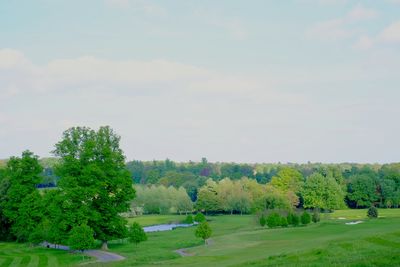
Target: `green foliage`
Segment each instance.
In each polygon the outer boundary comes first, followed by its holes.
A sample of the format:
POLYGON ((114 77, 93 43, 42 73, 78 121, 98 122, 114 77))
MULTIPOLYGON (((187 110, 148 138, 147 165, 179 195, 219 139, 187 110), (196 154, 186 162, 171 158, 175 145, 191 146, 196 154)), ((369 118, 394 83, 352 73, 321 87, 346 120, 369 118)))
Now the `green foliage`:
POLYGON ((64 218, 58 221, 64 224, 63 229, 64 231, 85 223, 94 230, 96 238, 102 241, 105 249, 108 240, 125 237, 126 231, 126 221, 119 214, 129 210, 129 202, 134 198, 135 194, 129 172, 125 168, 124 155, 119 146, 120 138, 110 127, 100 127, 98 132, 85 127, 71 128, 64 132, 62 140, 56 144, 54 154, 60 158, 60 162, 56 168, 56 174, 61 177, 58 184, 60 189, 63 206, 63 211, 57 214, 64 218))
POLYGON ((278 213, 274 212, 273 212, 269 214, 266 219, 267 226, 270 228, 274 228, 281 225, 281 217, 278 213))
POLYGON ((201 222, 205 222, 206 220, 206 218, 203 213, 199 212, 195 215, 194 220, 195 221, 201 223, 201 222))
POLYGON ((201 222, 197 227, 195 232, 195 236, 204 240, 205 244, 207 244, 206 240, 210 238, 212 234, 212 230, 208 223, 209 222, 201 222))
POLYGON ((354 202, 357 208, 364 207, 369 207, 373 203, 378 200, 378 196, 376 194, 377 187, 374 179, 372 175, 364 174, 356 175, 351 177, 348 186, 348 192, 347 196, 350 201, 354 202))
POLYGON ((367 216, 370 218, 378 218, 378 209, 376 207, 372 206, 368 209, 367 214, 367 216))
POLYGON ((295 213, 289 213, 287 216, 287 220, 289 225, 298 226, 300 222, 300 220, 299 216, 295 213))
POLYGON ((131 226, 130 225, 128 233, 129 239, 129 241, 132 243, 137 244, 139 243, 147 240, 147 236, 140 224, 136 222, 133 222, 131 226))
POLYGON ((193 224, 194 222, 193 217, 190 213, 189 216, 188 214, 183 222, 184 223, 189 224, 193 224))
POLYGON ((71 248, 75 250, 79 250, 84 251, 82 250, 93 248, 95 242, 93 229, 88 226, 84 224, 81 225, 73 227, 69 234, 69 236, 68 243, 71 248))
POLYGON ((312 214, 312 220, 315 224, 316 223, 320 221, 320 213, 318 209, 314 209, 314 210, 312 214))
POLYGON ((277 174, 277 175, 272 178, 271 182, 270 182, 272 186, 282 191, 282 192, 286 192, 291 191, 296 193, 300 191, 303 181, 304 178, 300 172, 292 168, 282 168, 277 174))
POLYGON ((344 198, 345 194, 340 186, 333 177, 325 177, 319 173, 314 173, 308 177, 306 181, 302 190, 302 193, 304 201, 304 208, 319 208, 327 210, 339 209, 344 207, 344 198))
POLYGON ((6 169, 2 173, 3 178, 0 181, 0 216, 1 236, 4 238, 12 238, 16 239, 20 242, 24 242, 28 240, 29 236, 36 226, 42 219, 41 197, 36 190, 36 185, 42 181, 41 175, 42 169, 38 161, 38 157, 29 151, 24 151, 21 157, 12 157, 7 163, 6 169))
POLYGON ((280 218, 280 226, 283 227, 287 227, 289 225, 286 217, 282 216, 280 218))
POLYGON ((306 225, 310 223, 311 221, 311 215, 306 211, 304 211, 301 216, 300 219, 301 219, 301 223, 304 225, 306 225))
POLYGON ((259 224, 263 227, 266 225, 267 221, 267 220, 264 214, 262 214, 259 219, 259 224))
POLYGON ((193 204, 186 191, 182 186, 178 189, 171 186, 166 188, 164 185, 153 185, 151 186, 136 186, 136 197, 134 201, 132 201, 131 206, 133 210, 138 210, 141 208, 145 214, 158 214, 181 213, 179 214, 185 213, 192 212, 193 208, 193 204))

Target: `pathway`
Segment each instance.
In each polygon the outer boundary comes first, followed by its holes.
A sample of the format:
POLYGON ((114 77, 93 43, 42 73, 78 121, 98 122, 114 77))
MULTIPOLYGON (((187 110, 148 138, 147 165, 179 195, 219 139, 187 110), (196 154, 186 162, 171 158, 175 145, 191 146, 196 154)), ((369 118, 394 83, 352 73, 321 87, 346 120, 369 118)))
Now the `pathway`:
MULTIPOLYGON (((108 262, 124 260, 125 259, 123 256, 113 253, 100 250, 84 250, 84 252, 83 253, 89 256, 97 258, 98 263, 99 262, 108 262)), ((69 251, 71 249, 67 246, 61 245, 57 245, 46 242, 43 242, 41 245, 45 247, 56 249, 69 251)))

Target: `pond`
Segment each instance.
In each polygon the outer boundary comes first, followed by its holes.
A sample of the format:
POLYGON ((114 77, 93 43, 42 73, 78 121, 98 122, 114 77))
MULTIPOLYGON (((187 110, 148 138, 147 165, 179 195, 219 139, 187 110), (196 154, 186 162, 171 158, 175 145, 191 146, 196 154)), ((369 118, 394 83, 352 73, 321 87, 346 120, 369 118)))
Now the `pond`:
POLYGON ((144 227, 143 228, 145 232, 149 232, 166 231, 173 230, 173 229, 181 227, 189 227, 195 225, 193 224, 158 224, 160 225, 156 225, 144 227))

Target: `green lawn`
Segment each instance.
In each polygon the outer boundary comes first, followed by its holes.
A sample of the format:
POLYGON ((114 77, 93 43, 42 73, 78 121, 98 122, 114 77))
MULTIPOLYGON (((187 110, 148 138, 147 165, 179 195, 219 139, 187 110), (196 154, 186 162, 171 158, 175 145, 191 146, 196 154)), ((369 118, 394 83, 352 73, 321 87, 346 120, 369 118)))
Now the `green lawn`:
MULTIPOLYGON (((9 243, 0 243, 0 267, 6 267, 10 266, 15 267, 19 266, 36 267, 38 266, 43 267, 50 266, 48 267, 67 266, 75 266, 80 263, 84 262, 82 259, 82 255, 73 254, 63 251, 44 248, 38 247, 31 247, 25 244, 9 243)), ((91 261, 88 259, 84 261, 91 261)))
MULTIPOLYGON (((126 257, 124 261, 106 264, 100 266, 247 266, 400 266, 400 209, 392 210, 379 210, 381 218, 369 220, 366 216, 366 210, 341 210, 323 217, 322 222, 304 227, 273 229, 260 228, 253 216, 228 215, 207 217, 214 232, 210 246, 204 246, 202 241, 194 236, 195 227, 178 229, 166 232, 148 233, 149 241, 136 245, 115 241, 110 243, 110 250, 126 257), (182 257, 173 251, 180 248, 190 248, 186 251, 195 255, 190 257, 182 257), (363 220, 363 223, 355 225, 345 225, 352 220, 363 220)), ((18 264, 10 265, 18 257, 20 261, 29 262, 25 258, 30 255, 31 266, 46 266, 46 264, 36 263, 31 259, 44 257, 56 259, 59 266, 75 264, 79 262, 80 258, 64 252, 50 252, 45 249, 31 249, 23 245, 11 245, 7 244, 4 248, 0 246, 0 251, 7 250, 7 258, 0 254, 0 266, 18 266, 18 264)), ((143 225, 149 225, 161 223, 181 221, 186 216, 142 216, 134 219, 143 225)), ((98 264, 88 264, 93 266, 98 264)))

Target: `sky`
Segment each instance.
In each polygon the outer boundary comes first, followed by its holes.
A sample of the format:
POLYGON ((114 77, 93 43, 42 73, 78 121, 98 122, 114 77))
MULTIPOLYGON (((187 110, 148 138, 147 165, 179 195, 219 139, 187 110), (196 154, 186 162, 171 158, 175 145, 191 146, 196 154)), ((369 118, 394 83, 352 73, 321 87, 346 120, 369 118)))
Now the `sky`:
POLYGON ((0 0, 0 158, 17 156, 27 149, 42 157, 48 157, 65 130, 74 126, 87 126, 94 129, 109 124, 121 137, 121 146, 128 160, 170 159, 177 161, 199 161, 205 156, 209 161, 242 162, 344 162, 377 163, 399 162, 400 155, 400 0, 288 0, 284 1, 262 0, 159 0, 0 0))

